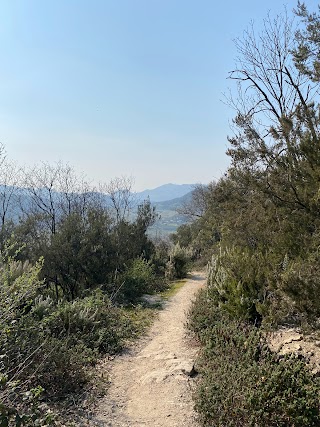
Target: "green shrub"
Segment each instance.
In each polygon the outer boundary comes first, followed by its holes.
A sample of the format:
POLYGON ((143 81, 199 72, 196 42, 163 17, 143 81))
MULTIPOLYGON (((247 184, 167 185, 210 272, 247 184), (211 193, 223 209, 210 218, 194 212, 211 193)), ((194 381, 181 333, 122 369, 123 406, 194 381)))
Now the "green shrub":
MULTIPOLYGON (((78 299, 72 302, 60 302, 49 316, 44 319, 44 324, 52 336, 59 339, 66 339, 70 340, 71 344, 81 343, 90 349, 95 350, 101 353, 114 353, 122 349, 123 339, 126 335, 126 329, 127 325, 126 321, 123 317, 120 309, 113 306, 108 298, 101 291, 97 291, 92 295, 82 299, 78 299)), ((36 306, 33 311, 35 315, 39 315, 39 307, 36 306)))
POLYGON ((154 267, 155 274, 164 278, 165 277, 166 265, 169 259, 169 251, 170 245, 167 241, 160 239, 154 241, 154 247, 155 251, 152 255, 151 260, 152 264, 154 267))
POLYGON ((42 406, 40 401, 43 391, 42 387, 37 387, 23 392, 18 382, 9 382, 6 377, 0 377, 0 392, 1 396, 0 409, 0 427, 23 427, 48 426, 55 425, 55 417, 51 410, 42 406), (23 399, 24 405, 23 409, 19 403, 23 399))
POLYGON ((221 251, 219 255, 212 258, 212 260, 208 265, 208 285, 210 296, 221 310, 228 312, 234 318, 239 318, 250 321, 254 323, 260 323, 263 314, 267 309, 268 300, 267 299, 270 277, 273 273, 270 260, 259 251, 231 247, 221 251))
POLYGON ((40 409, 39 398, 43 391, 37 380, 36 371, 39 367, 34 361, 42 354, 44 348, 43 329, 30 318, 30 311, 37 294, 42 289, 42 283, 38 278, 42 263, 42 261, 33 266, 26 262, 22 263, 9 256, 8 252, 18 253, 13 245, 7 248, 0 255, 0 377, 0 426, 17 426, 26 425, 49 425, 52 420, 51 414, 40 409))
POLYGON ((148 293, 152 293, 156 290, 159 290, 159 279, 155 276, 153 265, 148 261, 142 258, 136 258, 131 264, 127 270, 120 276, 121 288, 119 293, 125 301, 133 302, 144 294, 148 293))
POLYGON ((233 320, 210 300, 206 291, 202 291, 191 309, 189 326, 199 337, 204 347, 197 364, 201 376, 194 395, 196 408, 202 425, 207 427, 212 426, 218 427, 235 426, 262 426, 303 427, 320 425, 320 403, 319 399, 320 385, 320 380, 312 375, 304 361, 288 357, 280 359, 269 350, 265 340, 259 329, 247 323, 233 320))
POLYGON ((313 325, 317 323, 320 316, 320 302, 319 298, 320 286, 320 258, 318 252, 309 254, 307 258, 298 258, 292 261, 287 261, 282 273, 278 292, 282 297, 282 305, 285 306, 286 313, 290 313, 291 318, 299 319, 302 323, 307 322, 313 325))
POLYGON ((185 278, 187 275, 191 260, 191 254, 190 250, 183 247, 182 248, 178 242, 172 248, 169 253, 169 260, 166 266, 166 273, 165 271, 166 276, 169 280, 180 279, 185 278))

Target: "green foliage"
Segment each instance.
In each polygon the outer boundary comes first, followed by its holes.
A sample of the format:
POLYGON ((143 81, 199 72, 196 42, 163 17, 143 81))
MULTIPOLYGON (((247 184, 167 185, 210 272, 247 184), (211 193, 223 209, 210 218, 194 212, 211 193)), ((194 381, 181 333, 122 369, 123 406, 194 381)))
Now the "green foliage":
POLYGON ((230 249, 228 248, 212 259, 208 266, 208 284, 210 296, 221 310, 226 310, 233 318, 248 320, 254 323, 259 322, 262 314, 260 311, 265 304, 266 294, 268 286, 268 275, 272 265, 267 256, 263 256, 261 252, 253 251, 248 248, 242 249, 234 247, 230 249))
MULTIPOLYGON (((282 317, 285 318, 284 312, 290 319, 295 319, 298 323, 315 327, 319 327, 320 305, 319 297, 320 285, 320 261, 318 252, 311 252, 305 256, 296 258, 292 260, 286 259, 283 266, 283 272, 278 286, 277 291, 280 296, 276 299, 281 300, 283 314, 282 317)), ((278 307, 276 312, 280 312, 280 307, 278 307)))
POLYGON ((216 182, 212 182, 207 185, 200 185, 196 186, 192 193, 191 200, 181 209, 181 213, 187 216, 192 221, 177 228, 176 233, 171 235, 170 237, 173 243, 189 249, 192 256, 192 261, 198 263, 203 267, 211 258, 213 245, 220 240, 220 234, 216 225, 211 219, 211 212, 213 207, 212 200, 212 196, 215 192, 216 182))
POLYGON ((209 295, 208 289, 203 289, 199 291, 193 304, 192 304, 188 314, 188 328, 194 332, 198 337, 205 339, 206 334, 209 329, 214 325, 222 319, 228 316, 227 312, 223 312, 209 295))
MULTIPOLYGON (((48 236, 47 228, 43 226, 43 221, 50 220, 43 214, 30 215, 15 228, 16 240, 25 246, 19 255, 19 259, 35 262, 39 257, 44 257, 44 264, 41 274, 53 298, 58 301, 61 297, 71 301, 77 298, 85 296, 98 287, 102 288, 108 292, 110 296, 114 293, 119 274, 123 275, 135 259, 141 257, 149 261, 155 253, 154 245, 147 235, 147 230, 156 220, 157 216, 149 200, 139 205, 135 221, 129 221, 125 219, 114 220, 107 208, 99 206, 89 206, 83 213, 77 210, 65 213, 55 220, 55 232, 48 236)), ((165 272, 157 271, 159 276, 165 272)))
POLYGON ((130 266, 120 277, 121 287, 120 292, 125 301, 133 301, 140 297, 144 294, 148 293, 152 293, 156 290, 160 290, 158 285, 159 281, 155 275, 153 266, 150 261, 148 261, 142 258, 138 258, 133 260, 130 266))
MULTIPOLYGON (((123 316, 121 309, 113 306, 108 298, 100 291, 97 291, 88 297, 70 302, 61 302, 57 304, 51 314, 43 319, 44 327, 48 329, 54 338, 67 340, 70 348, 77 345, 82 344, 84 347, 103 354, 107 353, 112 354, 121 350, 123 343, 123 339, 127 338, 127 320, 123 316)), ((39 312, 44 310, 37 304, 33 311, 34 315, 39 315, 39 312)))
POLYGON ((170 236, 171 239, 174 244, 178 244, 178 242, 180 246, 185 247, 191 246, 194 241, 193 232, 193 225, 191 224, 184 224, 180 226, 179 226, 176 232, 170 236))
POLYGON ((56 226, 56 232, 48 239, 34 218, 33 229, 26 226, 32 222, 32 217, 28 217, 25 223, 21 223, 16 230, 17 241, 28 241, 19 258, 34 260, 40 256, 44 256, 44 265, 42 271, 42 275, 48 287, 54 290, 52 294, 57 300, 61 297, 72 300, 83 295, 86 289, 90 289, 106 283, 116 267, 116 252, 111 231, 112 221, 107 212, 98 208, 90 208, 84 217, 76 211, 62 217, 56 226), (43 242, 39 245, 35 244, 32 238, 34 228, 36 231, 37 241, 43 242))
POLYGON ((31 358, 38 356, 42 348, 38 344, 38 339, 35 343, 32 339, 38 333, 34 333, 38 325, 33 325, 32 329, 26 331, 26 324, 24 320, 28 315, 31 305, 42 286, 42 282, 38 278, 42 262, 37 263, 33 268, 28 262, 23 263, 8 255, 9 252, 18 253, 14 245, 8 245, 1 255, 0 266, 0 347, 1 352, 0 363, 0 421, 2 426, 11 425, 32 425, 35 420, 42 426, 45 421, 48 425, 50 416, 42 413, 37 404, 43 389, 37 385, 33 387, 28 372, 25 376, 31 358), (29 349, 25 354, 25 348, 29 349))
POLYGON ((298 43, 293 52, 295 63, 300 72, 305 75, 314 82, 320 82, 320 75, 319 46, 320 24, 320 15, 316 13, 310 13, 303 2, 298 2, 296 14, 301 18, 305 25, 297 32, 296 37, 298 43))
POLYGON ((176 279, 181 279, 186 277, 188 272, 188 268, 190 267, 190 263, 192 255, 190 249, 185 248, 181 247, 179 243, 178 243, 172 247, 169 253, 169 260, 166 266, 166 277, 170 280, 176 279))
POLYGON ((320 385, 320 380, 311 374, 304 361, 293 357, 280 359, 270 352, 263 336, 259 330, 247 323, 231 319, 217 307, 215 303, 208 295, 207 291, 202 291, 191 310, 189 327, 196 333, 205 347, 197 364, 201 377, 195 392, 196 408, 203 426, 255 426, 259 425, 278 426, 320 426, 320 403, 319 399, 320 385))
POLYGON ((25 427, 46 426, 55 425, 55 417, 53 413, 50 409, 44 409, 41 405, 40 399, 44 390, 40 387, 36 387, 22 394, 19 389, 19 383, 8 382, 6 378, 2 377, 0 381, 0 391, 2 398, 0 405, 0 427, 6 427, 10 426, 15 427, 27 426, 25 427), (24 402, 24 406, 27 408, 27 412, 21 411, 19 412, 16 406, 18 397, 18 400, 22 398, 24 402), (10 401, 10 405, 3 404, 3 397, 12 399, 10 401))
POLYGON ((165 275, 166 265, 169 259, 169 255, 170 245, 168 241, 160 239, 156 239, 158 240, 154 240, 154 253, 152 254, 151 261, 154 267, 156 275, 164 278, 165 275))

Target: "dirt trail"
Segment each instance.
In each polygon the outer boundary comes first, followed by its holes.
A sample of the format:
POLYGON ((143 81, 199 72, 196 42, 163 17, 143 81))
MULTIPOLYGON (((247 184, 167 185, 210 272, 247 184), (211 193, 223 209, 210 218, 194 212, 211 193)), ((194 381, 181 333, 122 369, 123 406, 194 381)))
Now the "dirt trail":
POLYGON ((193 427, 197 425, 191 397, 191 385, 194 380, 185 373, 190 372, 197 354, 198 348, 187 339, 185 330, 186 312, 197 291, 204 285, 204 275, 200 273, 194 273, 184 286, 173 296, 160 313, 150 330, 147 337, 139 341, 136 347, 113 361, 110 376, 111 386, 96 413, 95 420, 95 425, 102 426, 122 427, 126 426, 173 427, 193 427))

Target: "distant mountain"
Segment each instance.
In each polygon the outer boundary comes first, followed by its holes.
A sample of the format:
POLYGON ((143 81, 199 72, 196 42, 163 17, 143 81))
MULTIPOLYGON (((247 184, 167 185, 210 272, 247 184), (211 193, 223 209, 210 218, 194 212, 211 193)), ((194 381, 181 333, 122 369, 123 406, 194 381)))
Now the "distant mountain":
POLYGON ((169 183, 161 186, 154 189, 148 189, 141 192, 136 193, 136 195, 139 200, 143 200, 149 198, 152 203, 168 201, 182 197, 194 189, 194 184, 181 184, 181 185, 169 183))
POLYGON ((158 219, 154 225, 149 229, 148 234, 154 237, 165 237, 176 231, 178 227, 188 222, 189 222, 189 218, 182 214, 178 213, 178 209, 183 207, 183 205, 191 201, 192 195, 192 191, 188 192, 188 193, 181 197, 170 200, 159 202, 155 202, 151 204, 156 207, 156 212, 160 215, 160 219, 158 219))
POLYGON ((156 207, 157 212, 168 211, 166 210, 176 211, 180 208, 185 204, 191 201, 192 195, 192 191, 190 191, 181 197, 176 198, 159 202, 155 202, 151 203, 156 207))

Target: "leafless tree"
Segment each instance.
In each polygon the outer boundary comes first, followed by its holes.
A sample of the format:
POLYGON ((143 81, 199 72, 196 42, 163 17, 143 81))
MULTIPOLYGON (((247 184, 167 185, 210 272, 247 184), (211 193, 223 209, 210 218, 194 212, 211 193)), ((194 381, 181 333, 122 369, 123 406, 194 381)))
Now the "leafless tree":
POLYGON ((186 201, 178 210, 179 213, 188 217, 191 219, 197 219, 201 218, 208 209, 208 205, 210 194, 212 190, 215 186, 215 182, 212 182, 207 185, 201 184, 195 184, 190 200, 186 201))
POLYGON ((269 15, 264 21, 262 33, 256 34, 253 23, 244 33, 243 37, 235 41, 238 53, 236 68, 230 72, 230 78, 238 83, 238 94, 236 98, 228 97, 229 102, 237 112, 236 125, 246 122, 248 126, 246 130, 256 136, 262 146, 267 136, 273 137, 275 133, 288 143, 298 108, 301 116, 303 114, 307 125, 311 132, 314 139, 316 139, 316 124, 310 106, 316 95, 316 87, 311 84, 309 79, 296 68, 292 58, 292 52, 295 43, 293 22, 286 12, 273 18, 269 15))
POLYGON ((9 160, 7 157, 4 145, 0 142, 0 226, 2 230, 9 216, 13 217, 17 212, 17 201, 20 181, 21 177, 21 168, 15 163, 9 160))
POLYGON ((0 169, 0 208, 1 228, 3 228, 5 224, 8 217, 12 217, 17 216, 18 207, 19 187, 21 182, 22 172, 21 168, 15 163, 6 159, 1 162, 0 169))
POLYGON ((59 193, 59 206, 64 215, 69 215, 74 212, 76 212, 82 216, 85 216, 88 208, 93 202, 93 191, 92 187, 85 178, 84 176, 76 174, 73 168, 68 164, 63 164, 59 161, 58 167, 57 188, 56 188, 59 193))
POLYGON ((66 216, 76 212, 81 215, 85 215, 90 203, 92 196, 92 191, 89 185, 83 178, 79 179, 72 167, 61 162, 52 165, 48 163, 42 163, 34 167, 25 173, 25 179, 26 193, 32 202, 23 208, 26 214, 43 213, 51 234, 55 234, 57 230, 57 225, 62 216, 66 216))
POLYGON ((293 21, 287 17, 287 12, 273 18, 269 15, 265 21, 262 31, 256 35, 253 24, 245 33, 242 38, 236 40, 238 55, 236 67, 230 74, 230 78, 237 83, 238 90, 236 98, 229 97, 229 101, 236 111, 234 125, 235 135, 228 139, 232 147, 226 152, 231 156, 233 176, 242 176, 244 185, 249 186, 249 180, 254 181, 258 189, 266 192, 274 201, 301 209, 309 209, 306 203, 305 190, 301 189, 301 182, 313 182, 312 174, 318 154, 320 124, 318 110, 315 105, 318 101, 317 84, 312 81, 295 66, 293 55, 296 41, 293 21), (301 180, 300 160, 303 156, 310 169, 304 168, 305 177, 301 180), (308 140, 308 150, 303 142, 308 140))
POLYGON ((49 229, 52 235, 56 233, 58 203, 57 202, 57 189, 60 165, 52 165, 43 162, 39 165, 35 166, 25 174, 25 178, 27 194, 29 195, 31 202, 26 208, 26 212, 34 214, 36 213, 40 213, 44 214, 48 222, 49 229))
POLYGON ((104 184, 100 185, 100 191, 105 194, 110 198, 111 206, 117 224, 121 222, 121 221, 128 220, 131 210, 134 206, 135 202, 135 196, 133 192, 133 187, 134 181, 132 177, 127 177, 123 176, 112 179, 108 184, 104 184))

